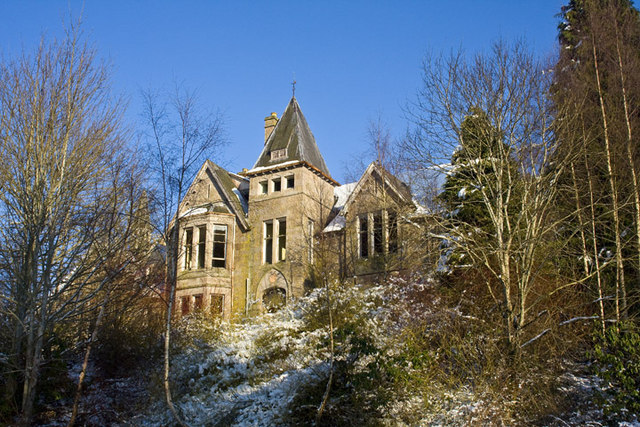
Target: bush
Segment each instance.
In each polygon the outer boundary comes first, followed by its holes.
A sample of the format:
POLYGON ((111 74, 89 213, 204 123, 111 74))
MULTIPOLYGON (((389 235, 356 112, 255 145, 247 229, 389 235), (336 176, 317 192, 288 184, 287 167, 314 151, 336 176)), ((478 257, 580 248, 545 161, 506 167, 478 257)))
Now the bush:
POLYGON ((640 412, 640 336, 638 328, 633 322, 624 322, 607 328, 605 332, 598 331, 594 337, 594 347, 592 355, 594 361, 595 373, 609 385, 599 393, 599 402, 603 407, 604 413, 612 419, 635 419, 640 412))

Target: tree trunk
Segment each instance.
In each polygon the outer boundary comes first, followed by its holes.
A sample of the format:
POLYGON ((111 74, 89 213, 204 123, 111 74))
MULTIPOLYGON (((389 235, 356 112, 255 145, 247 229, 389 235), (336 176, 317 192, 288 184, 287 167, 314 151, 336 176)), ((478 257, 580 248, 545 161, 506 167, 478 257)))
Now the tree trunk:
POLYGON ((319 425, 323 413, 326 407, 332 385, 334 370, 334 344, 333 327, 332 308, 330 294, 330 288, 328 280, 324 277, 325 289, 327 293, 327 306, 329 318, 329 327, 330 349, 330 361, 329 376, 321 404, 318 408, 316 416, 316 425, 319 425))
POLYGON ((177 423, 182 426, 186 426, 179 416, 172 400, 170 385, 170 339, 173 308, 177 283, 177 261, 179 253, 178 242, 179 225, 178 212, 176 212, 175 223, 170 232, 168 253, 167 260, 166 282, 169 290, 165 331, 164 350, 164 369, 163 382, 165 393, 165 398, 168 406, 177 423))
POLYGON ((89 360, 93 344, 97 339, 99 329, 101 326, 109 296, 109 292, 107 292, 105 296, 99 311, 94 328, 86 349, 81 372, 78 380, 71 417, 67 426, 72 427, 75 423, 77 416, 79 404, 82 394, 82 389, 83 383, 88 367, 89 360))
POLYGON ((614 227, 616 254, 616 318, 619 322, 621 315, 626 317, 626 309, 627 305, 626 298, 626 291, 622 250, 619 214, 619 204, 617 190, 617 186, 613 169, 612 158, 613 154, 610 145, 608 124, 602 89, 600 81, 600 74, 598 66, 598 57, 596 49, 595 39, 592 38, 592 49, 597 87, 600 105, 604 139, 605 143, 605 152, 607 159, 607 167, 612 200, 612 208, 614 227))

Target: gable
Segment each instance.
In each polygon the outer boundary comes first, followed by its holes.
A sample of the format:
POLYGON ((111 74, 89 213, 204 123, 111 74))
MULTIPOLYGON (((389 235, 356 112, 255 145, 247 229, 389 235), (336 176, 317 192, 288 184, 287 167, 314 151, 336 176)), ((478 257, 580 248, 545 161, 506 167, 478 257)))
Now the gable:
POLYGON ((209 212, 226 213, 233 214, 243 230, 249 229, 249 225, 247 220, 248 206, 244 195, 240 190, 243 178, 236 175, 232 177, 229 172, 207 159, 200 169, 181 203, 181 217, 209 212))
POLYGON ((343 185, 334 189, 334 198, 335 202, 330 220, 323 232, 332 232, 342 230, 346 224, 346 218, 349 211, 364 212, 375 209, 404 204, 413 205, 411 194, 409 187, 375 162, 370 164, 361 177, 357 182, 343 185))

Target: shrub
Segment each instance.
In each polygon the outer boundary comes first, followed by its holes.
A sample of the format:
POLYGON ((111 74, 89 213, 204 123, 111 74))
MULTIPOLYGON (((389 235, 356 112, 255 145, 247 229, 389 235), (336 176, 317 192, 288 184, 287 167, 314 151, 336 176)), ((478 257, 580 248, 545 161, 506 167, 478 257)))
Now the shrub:
POLYGON ((640 336, 637 325, 631 322, 624 322, 607 328, 605 332, 598 331, 594 337, 594 348, 592 354, 594 361, 595 373, 609 385, 600 392, 598 401, 603 407, 605 414, 611 418, 626 419, 631 419, 640 414, 640 336))

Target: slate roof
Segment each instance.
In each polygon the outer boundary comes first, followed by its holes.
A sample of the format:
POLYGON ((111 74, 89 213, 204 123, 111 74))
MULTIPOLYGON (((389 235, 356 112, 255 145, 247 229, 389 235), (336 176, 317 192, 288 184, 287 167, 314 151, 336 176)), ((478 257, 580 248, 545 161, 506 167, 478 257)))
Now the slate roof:
POLYGON ((228 171, 227 171, 208 159, 205 163, 208 167, 208 171, 210 171, 213 179, 220 187, 219 191, 227 200, 230 203, 234 213, 243 227, 248 230, 249 226, 246 217, 248 213, 248 205, 242 194, 238 191, 231 178, 228 171))
POLYGON ((272 167, 286 162, 297 161, 305 162, 321 171, 326 176, 331 177, 328 169, 315 141, 314 137, 295 97, 292 97, 282 116, 279 120, 271 134, 267 140, 263 149, 257 161, 252 169, 272 167), (280 153, 281 155, 272 160, 272 152, 286 149, 286 154, 280 153))
MULTIPOLYGON (((187 195, 191 193, 193 187, 198 181, 198 177, 206 173, 210 180, 214 183, 216 190, 222 198, 222 202, 214 203, 207 203, 203 205, 194 206, 181 213, 180 217, 198 214, 208 212, 213 212, 230 213, 234 214, 241 227, 245 230, 250 228, 247 218, 248 212, 248 204, 246 199, 242 192, 237 189, 228 171, 209 160, 206 160, 188 190, 187 195)), ((184 204, 187 199, 186 195, 180 205, 184 204)), ((240 177, 245 180, 247 178, 240 177)))

